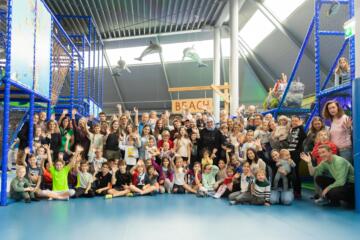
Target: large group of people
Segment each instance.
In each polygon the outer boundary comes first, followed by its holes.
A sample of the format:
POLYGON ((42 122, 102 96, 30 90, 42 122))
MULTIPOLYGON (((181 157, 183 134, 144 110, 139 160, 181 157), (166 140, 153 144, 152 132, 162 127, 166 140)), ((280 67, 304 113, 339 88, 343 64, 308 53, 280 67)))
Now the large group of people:
POLYGON ((118 104, 119 114, 108 116, 103 112, 99 114, 99 119, 80 117, 75 109, 69 112, 65 109, 57 119, 54 114, 48 121, 45 112, 34 115, 34 137, 32 146, 28 146, 29 124, 25 123, 18 135, 16 161, 16 176, 11 182, 10 197, 16 200, 23 200, 27 203, 41 199, 56 200, 68 200, 72 198, 102 196, 106 199, 118 197, 126 197, 161 194, 193 194, 200 197, 227 198, 231 204, 252 204, 256 205, 291 204, 293 200, 302 198, 302 179, 300 175, 300 166, 301 160, 307 165, 310 175, 314 176, 315 192, 315 203, 337 205, 344 203, 351 207, 354 203, 354 170, 352 164, 352 121, 336 101, 328 101, 324 107, 322 117, 314 117, 307 133, 304 129, 304 119, 295 115, 289 117, 282 115, 276 119, 270 114, 263 115, 257 112, 256 106, 240 107, 236 116, 229 116, 225 111, 221 111, 219 121, 215 121, 211 113, 205 110, 201 113, 192 114, 185 108, 182 115, 171 114, 167 111, 160 114, 154 111, 142 114, 140 119, 138 110, 124 112, 118 104), (324 124, 324 120, 329 120, 330 126, 324 124))

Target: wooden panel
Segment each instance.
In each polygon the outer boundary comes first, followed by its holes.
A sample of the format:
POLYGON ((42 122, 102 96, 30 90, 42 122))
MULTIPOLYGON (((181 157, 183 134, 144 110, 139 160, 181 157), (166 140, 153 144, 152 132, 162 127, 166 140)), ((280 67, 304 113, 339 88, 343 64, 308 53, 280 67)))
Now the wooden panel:
POLYGON ((212 110, 213 106, 213 102, 211 98, 200 98, 198 99, 187 99, 173 100, 172 103, 172 112, 175 113, 182 113, 183 109, 190 109, 188 110, 192 113, 203 112, 204 108, 206 108, 208 110, 212 110))

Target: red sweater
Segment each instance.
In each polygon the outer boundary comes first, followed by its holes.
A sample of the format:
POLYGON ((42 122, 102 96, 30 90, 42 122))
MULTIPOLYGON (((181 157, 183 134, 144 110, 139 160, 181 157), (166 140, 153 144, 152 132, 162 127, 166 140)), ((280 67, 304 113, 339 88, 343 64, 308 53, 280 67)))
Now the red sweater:
POLYGON ((314 147, 312 153, 312 155, 316 160, 318 166, 322 161, 322 159, 320 157, 318 152, 319 146, 326 144, 327 145, 330 147, 333 154, 337 154, 338 150, 337 152, 337 147, 333 142, 329 141, 322 143, 316 143, 314 147))

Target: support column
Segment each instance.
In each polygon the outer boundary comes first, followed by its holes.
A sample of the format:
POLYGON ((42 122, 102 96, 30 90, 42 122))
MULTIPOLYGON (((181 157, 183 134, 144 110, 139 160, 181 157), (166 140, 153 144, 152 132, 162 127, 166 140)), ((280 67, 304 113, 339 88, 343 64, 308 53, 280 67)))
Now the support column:
POLYGON ((355 203, 356 211, 360 213, 360 103, 359 105, 357 99, 360 95, 360 1, 355 1, 355 20, 356 24, 355 31, 355 78, 352 85, 352 100, 353 122, 353 134, 354 158, 355 180, 355 203))
POLYGON ((235 116, 239 103, 239 89, 238 68, 238 42, 237 38, 238 34, 238 10, 239 4, 238 0, 230 0, 230 53, 229 76, 231 88, 230 91, 230 114, 235 116))
MULTIPOLYGON (((220 53, 221 47, 221 37, 220 28, 215 26, 214 31, 214 41, 213 52, 214 56, 213 67, 213 84, 216 85, 220 85, 220 81, 221 61, 221 51, 220 53)), ((213 90, 213 113, 215 118, 215 122, 219 122, 220 120, 220 96, 217 94, 215 90, 213 90)))

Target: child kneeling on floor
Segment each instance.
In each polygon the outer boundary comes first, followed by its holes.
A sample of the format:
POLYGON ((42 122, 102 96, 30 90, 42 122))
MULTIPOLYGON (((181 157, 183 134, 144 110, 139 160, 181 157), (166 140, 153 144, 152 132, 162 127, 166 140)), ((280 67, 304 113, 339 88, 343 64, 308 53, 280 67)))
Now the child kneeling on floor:
POLYGON ((198 193, 198 196, 203 196, 208 195, 213 196, 215 193, 216 176, 219 170, 219 168, 215 165, 207 164, 204 166, 204 170, 202 174, 202 185, 199 189, 198 193))
POLYGON ((21 165, 17 167, 16 172, 16 177, 11 181, 10 188, 10 198, 11 198, 17 201, 24 200, 25 202, 26 203, 30 203, 32 199, 33 200, 35 199, 34 190, 34 189, 31 185, 30 181, 26 178, 25 179, 26 169, 25 167, 21 165))
POLYGON ((255 182, 251 184, 251 188, 250 192, 243 193, 240 197, 236 199, 236 203, 244 204, 259 205, 263 205, 270 206, 270 184, 267 180, 266 178, 266 174, 265 170, 261 169, 259 169, 256 174, 255 182))

